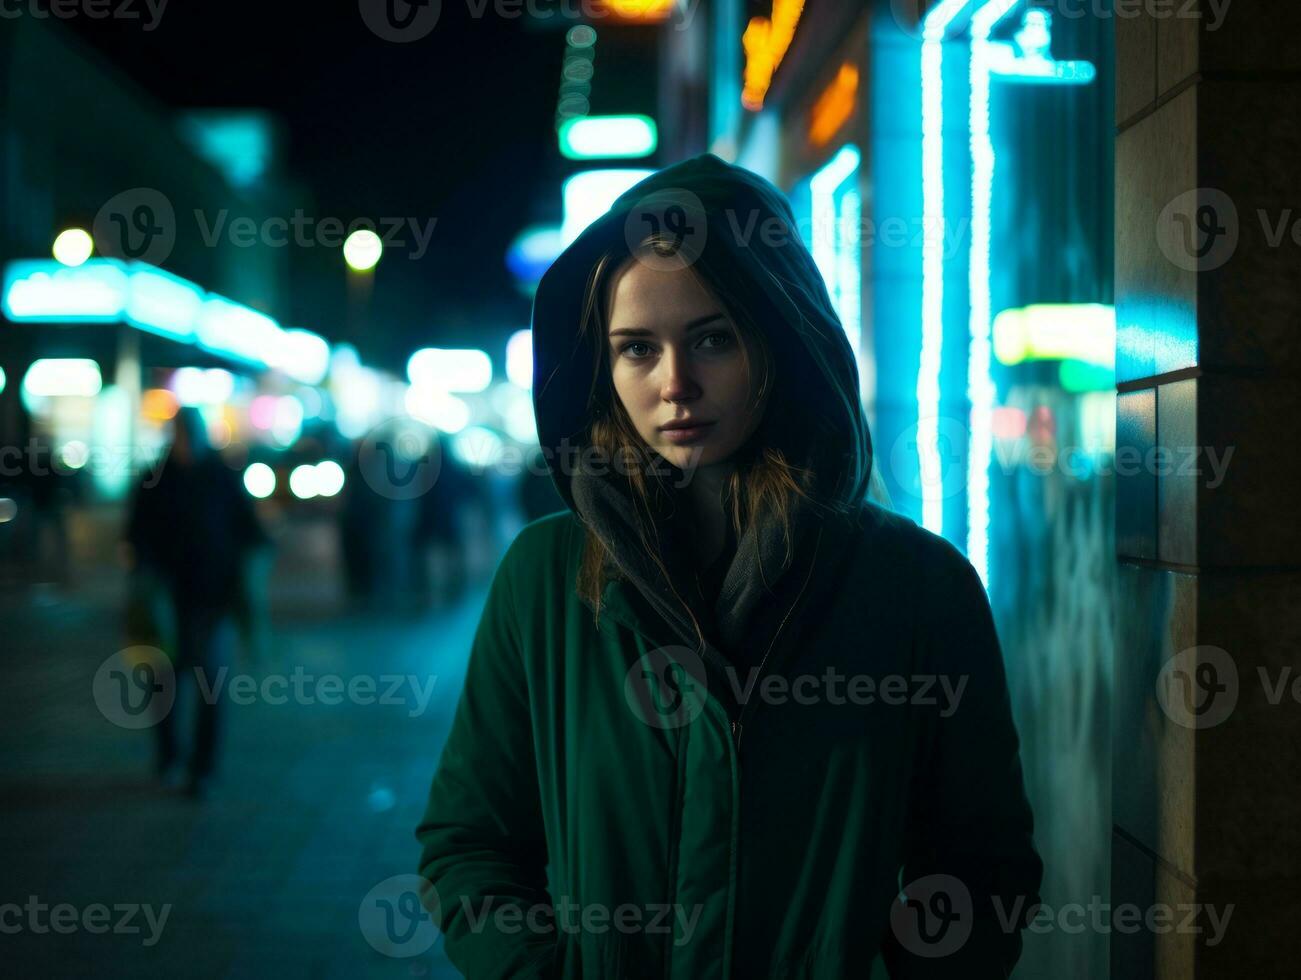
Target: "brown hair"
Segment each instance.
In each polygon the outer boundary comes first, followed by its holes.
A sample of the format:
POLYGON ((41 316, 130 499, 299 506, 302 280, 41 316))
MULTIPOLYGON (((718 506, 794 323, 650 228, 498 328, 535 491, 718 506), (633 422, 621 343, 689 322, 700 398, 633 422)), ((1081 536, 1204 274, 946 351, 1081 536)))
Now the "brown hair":
MULTIPOLYGON (((586 440, 603 458, 623 462, 615 470, 626 478, 637 510, 636 530, 641 543, 673 589, 672 578, 660 552, 653 518, 670 492, 655 475, 662 472, 654 452, 643 441, 613 388, 607 334, 615 273, 635 254, 624 247, 606 251, 593 266, 584 293, 580 330, 594 346, 593 373, 588 399, 589 423, 586 440)), ((782 524, 788 555, 792 549, 790 511, 794 497, 814 498, 814 473, 791 463, 782 449, 764 438, 767 428, 762 421, 735 457, 736 467, 726 487, 731 523, 738 541, 747 529, 771 513, 782 524)), ((747 371, 757 368, 759 381, 751 409, 780 385, 770 345, 745 297, 748 291, 730 289, 721 275, 713 274, 706 256, 684 265, 721 304, 739 334, 747 371)), ((578 593, 595 608, 598 625, 602 597, 608 578, 606 544, 588 527, 576 585, 578 593)), ((661 257, 676 255, 677 244, 661 236, 649 236, 639 246, 661 257)), ((689 604, 684 602, 702 644, 705 636, 689 604)))

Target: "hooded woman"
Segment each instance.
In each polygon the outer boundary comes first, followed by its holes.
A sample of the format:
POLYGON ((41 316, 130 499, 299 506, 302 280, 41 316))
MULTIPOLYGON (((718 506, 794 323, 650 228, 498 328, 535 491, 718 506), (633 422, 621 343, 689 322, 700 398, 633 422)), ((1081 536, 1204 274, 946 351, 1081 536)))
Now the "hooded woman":
POLYGON ((466 681, 418 832, 429 907, 453 962, 467 977, 726 980, 868 977, 879 958, 894 977, 1007 977, 1042 879, 1000 650, 984 588, 970 563, 949 543, 869 499, 873 460, 853 353, 785 198, 765 179, 706 154, 657 172, 627 192, 559 256, 538 287, 533 314, 534 404, 540 442, 565 509, 526 525, 499 564, 470 652, 466 681))

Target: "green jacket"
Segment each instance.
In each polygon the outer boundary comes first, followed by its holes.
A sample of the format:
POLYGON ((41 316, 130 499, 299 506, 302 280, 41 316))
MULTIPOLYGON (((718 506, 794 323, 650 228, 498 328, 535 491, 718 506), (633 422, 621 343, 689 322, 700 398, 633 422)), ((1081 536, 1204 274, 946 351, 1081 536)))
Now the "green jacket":
MULTIPOLYGON (((984 588, 970 563, 948 542, 865 498, 871 454, 854 361, 812 261, 798 240, 738 241, 727 208, 753 209, 794 224, 787 202, 761 179, 706 155, 663 171, 626 195, 558 260, 540 285, 534 309, 534 401, 540 438, 566 509, 522 529, 496 571, 470 652, 464 687, 417 832, 428 899, 452 962, 471 980, 537 977, 596 980, 867 979, 879 956, 894 977, 1006 978, 1021 951, 1020 931, 1037 901, 1041 877, 1000 650, 984 588), (777 418, 798 417, 793 432, 764 432, 835 488, 840 507, 795 511, 795 554, 783 562, 772 524, 747 529, 715 603, 696 609, 716 627, 702 645, 685 629, 682 604, 627 532, 629 501, 617 478, 555 461, 563 444, 581 443, 592 364, 572 337, 580 284, 594 255, 622 233, 628 213, 654 187, 690 188, 709 237, 700 257, 764 303, 785 378, 800 380, 800 398, 786 397, 777 418), (615 563, 596 616, 574 587, 588 529, 609 547, 615 563)), ((666 567, 679 576, 682 532, 670 521, 662 527, 666 567)))
MULTIPOLYGON (((873 504, 864 505, 864 520, 834 590, 788 626, 763 675, 818 678, 834 666, 846 682, 815 705, 797 703, 798 688, 753 699, 734 733, 729 712, 730 691, 681 682, 686 709, 667 703, 671 720, 660 727, 624 687, 644 675, 672 676, 653 652, 668 639, 619 581, 610 583, 600 631, 572 587, 581 548, 581 527, 569 512, 544 518, 523 529, 498 567, 472 648, 465 685, 418 836, 423 846, 421 872, 436 887, 448 955, 470 980, 512 977, 865 978, 880 943, 899 946, 889 921, 900 883, 943 872, 1013 908, 1018 894, 1032 906, 1040 877, 997 639, 983 588, 968 562, 944 540, 873 504), (587 920, 535 915, 536 933, 508 917, 472 921, 484 908, 550 906, 563 900, 585 909, 587 920), (912 691, 903 705, 882 686, 889 677, 908 678, 912 691), (850 695, 855 675, 877 680, 876 699, 850 695), (950 692, 967 679, 956 709, 938 681, 923 691, 927 677, 949 678, 950 692), (620 906, 626 919, 642 927, 614 928, 620 906)), ((1018 933, 1004 932, 995 908, 984 907, 961 951, 931 961, 894 949, 913 969, 896 976, 1002 977, 1019 949, 1018 933)))

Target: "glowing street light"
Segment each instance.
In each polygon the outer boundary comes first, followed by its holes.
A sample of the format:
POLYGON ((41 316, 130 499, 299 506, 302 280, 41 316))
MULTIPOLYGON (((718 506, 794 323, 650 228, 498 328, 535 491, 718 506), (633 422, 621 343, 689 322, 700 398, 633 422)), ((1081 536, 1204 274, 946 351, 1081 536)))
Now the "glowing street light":
POLYGON ((274 471, 266 463, 256 462, 245 469, 243 479, 244 485, 248 493, 255 498, 264 499, 271 496, 276 486, 276 477, 274 471))
POLYGON ((350 268, 358 272, 365 272, 373 269, 382 257, 383 243, 376 233, 368 229, 359 229, 350 234, 345 241, 343 248, 344 258, 350 268))
POLYGON ((52 250, 54 259, 66 266, 77 267, 86 262, 92 255, 94 246, 92 237, 83 229, 74 227, 62 231, 55 239, 52 250))

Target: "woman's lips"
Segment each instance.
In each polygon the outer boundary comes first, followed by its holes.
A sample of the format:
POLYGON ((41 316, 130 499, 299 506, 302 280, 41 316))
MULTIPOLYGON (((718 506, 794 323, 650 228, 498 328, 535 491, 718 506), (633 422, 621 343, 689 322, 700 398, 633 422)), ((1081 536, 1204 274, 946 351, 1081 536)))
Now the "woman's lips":
POLYGON ((716 423, 708 422, 685 428, 662 429, 661 431, 665 439, 675 444, 684 444, 696 441, 703 437, 712 427, 716 423))

